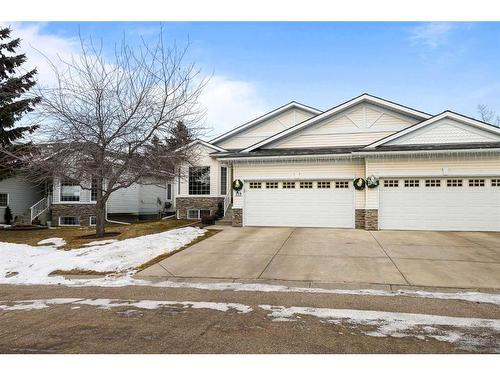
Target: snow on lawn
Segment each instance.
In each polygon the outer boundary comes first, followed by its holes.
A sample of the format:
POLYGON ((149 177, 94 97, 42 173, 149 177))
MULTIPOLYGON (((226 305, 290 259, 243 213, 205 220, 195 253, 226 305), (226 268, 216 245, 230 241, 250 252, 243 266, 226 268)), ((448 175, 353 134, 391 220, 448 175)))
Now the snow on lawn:
MULTIPOLYGON (((189 243, 206 232, 205 230, 193 227, 186 227, 155 234, 147 235, 106 244, 101 244, 68 251, 59 250, 54 246, 37 246, 0 242, 0 283, 19 284, 45 284, 64 283, 65 279, 61 277, 48 277, 50 273, 57 270, 69 271, 75 269, 102 272, 122 272, 130 270, 160 255, 174 251, 189 243)), ((46 240, 53 243, 55 238, 46 240)))
POLYGON ((66 243, 66 241, 62 238, 56 237, 52 237, 54 238, 50 238, 42 240, 37 243, 39 245, 52 245, 55 247, 61 247, 65 245, 66 243))

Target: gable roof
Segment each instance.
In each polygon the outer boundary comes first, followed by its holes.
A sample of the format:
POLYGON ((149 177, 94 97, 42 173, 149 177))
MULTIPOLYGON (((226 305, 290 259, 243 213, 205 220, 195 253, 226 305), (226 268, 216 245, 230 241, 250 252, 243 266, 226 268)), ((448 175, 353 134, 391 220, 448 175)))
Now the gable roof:
POLYGON ((299 103, 295 101, 292 101, 271 111, 231 130, 215 138, 210 141, 212 143, 218 143, 244 131, 249 129, 254 126, 259 124, 264 121, 280 114, 291 109, 300 109, 307 112, 311 113, 315 115, 322 113, 322 111, 318 109, 299 103))
POLYGON ((191 147, 197 144, 200 144, 207 147, 219 152, 226 152, 227 150, 210 143, 202 140, 200 139, 196 139, 194 140, 188 144, 179 148, 178 150, 180 150, 191 147))
POLYGON ((393 102, 365 93, 361 95, 345 102, 315 116, 280 132, 248 147, 242 150, 241 152, 249 152, 283 138, 300 130, 313 125, 340 112, 360 103, 366 102, 384 107, 421 120, 427 119, 433 117, 430 114, 393 102))
POLYGON ((418 130, 431 125, 443 119, 451 119, 477 128, 500 136, 500 128, 495 126, 455 112, 448 110, 409 127, 393 134, 383 138, 366 146, 363 150, 371 150, 386 145, 394 140, 399 139, 411 133, 418 131, 418 130))

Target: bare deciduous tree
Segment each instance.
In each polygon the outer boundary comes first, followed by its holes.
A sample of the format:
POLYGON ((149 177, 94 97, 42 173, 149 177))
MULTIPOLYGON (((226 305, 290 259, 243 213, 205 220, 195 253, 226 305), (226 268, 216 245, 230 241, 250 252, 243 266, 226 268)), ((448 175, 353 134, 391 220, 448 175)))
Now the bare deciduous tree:
POLYGON ((500 115, 497 114, 487 106, 483 104, 479 104, 481 105, 478 105, 478 112, 482 121, 491 124, 498 126, 500 126, 500 115))
POLYGON ((192 135, 196 135, 202 129, 199 125, 203 112, 198 106, 198 98, 206 82, 200 79, 194 65, 184 63, 187 48, 166 47, 161 32, 158 41, 149 45, 143 41, 140 47, 132 47, 123 42, 115 51, 113 58, 108 59, 101 45, 81 39, 81 54, 59 63, 50 62, 57 79, 55 87, 39 87, 35 93, 41 98, 39 108, 40 120, 46 141, 46 145, 37 156, 30 159, 26 167, 37 179, 57 177, 72 179, 84 189, 89 189, 91 180, 96 193, 96 236, 103 236, 105 232, 105 207, 110 195, 117 190, 129 187, 135 183, 150 183, 173 178, 175 174, 174 166, 180 163, 190 162, 193 156, 188 148, 171 148, 164 140, 170 138, 179 122, 183 123, 192 135))

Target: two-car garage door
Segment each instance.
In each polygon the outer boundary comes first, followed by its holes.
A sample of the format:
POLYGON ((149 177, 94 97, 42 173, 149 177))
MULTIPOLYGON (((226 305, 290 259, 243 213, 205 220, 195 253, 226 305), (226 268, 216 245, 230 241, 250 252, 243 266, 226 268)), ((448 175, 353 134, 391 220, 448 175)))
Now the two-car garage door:
POLYGON ((244 202, 244 226, 281 226, 354 228, 354 189, 350 180, 313 181, 295 181, 251 181, 245 183, 244 202))
POLYGON ((500 178, 493 178, 465 177, 461 178, 420 178, 388 179, 382 180, 380 185, 379 224, 380 229, 450 230, 491 231, 500 231, 500 178))

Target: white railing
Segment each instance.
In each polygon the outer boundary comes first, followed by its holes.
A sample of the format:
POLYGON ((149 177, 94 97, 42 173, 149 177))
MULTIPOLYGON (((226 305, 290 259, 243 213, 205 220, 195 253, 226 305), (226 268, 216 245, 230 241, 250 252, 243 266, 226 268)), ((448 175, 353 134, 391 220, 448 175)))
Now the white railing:
POLYGON ((39 201, 32 206, 30 208, 30 213, 31 221, 32 221, 49 208, 50 204, 50 199, 51 198, 45 197, 39 201))
POLYGON ((231 194, 226 194, 226 196, 224 198, 224 217, 225 215, 227 210, 231 203, 231 194))

